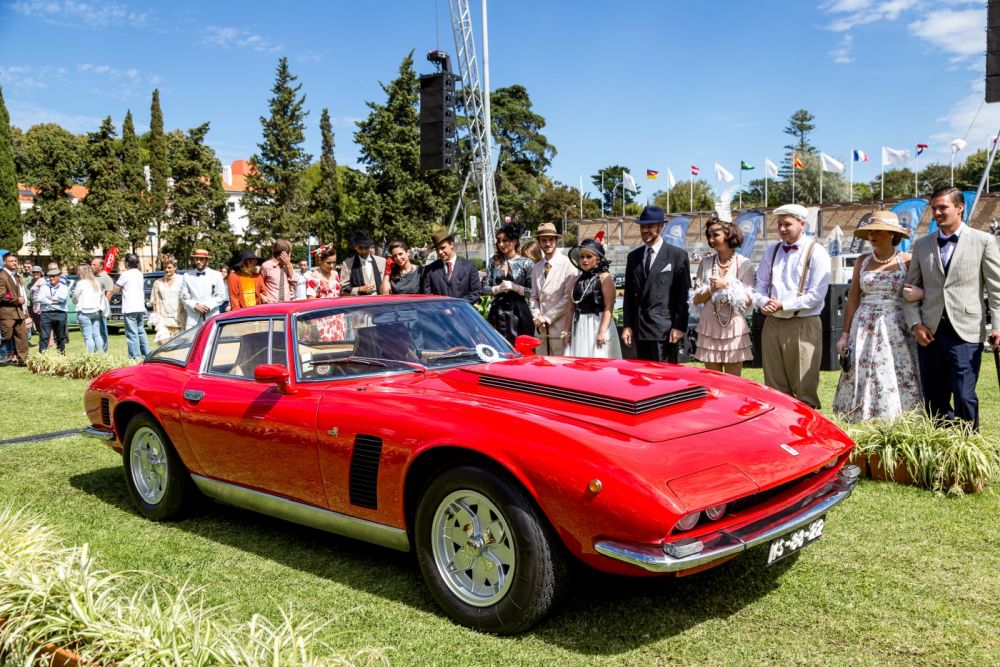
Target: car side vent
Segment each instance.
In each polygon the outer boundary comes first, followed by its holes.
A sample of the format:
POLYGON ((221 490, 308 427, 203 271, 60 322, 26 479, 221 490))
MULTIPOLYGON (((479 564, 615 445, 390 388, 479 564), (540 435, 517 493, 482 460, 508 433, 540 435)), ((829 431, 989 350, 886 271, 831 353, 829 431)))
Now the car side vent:
POLYGON ((106 397, 100 399, 101 419, 103 424, 107 426, 111 425, 110 399, 106 397))
POLYGON ((377 481, 383 441, 375 436, 358 435, 355 440, 350 464, 349 479, 349 489, 350 501, 352 505, 373 509, 377 509, 377 481))
POLYGON ((595 394, 572 389, 554 387, 546 385, 486 375, 480 375, 479 385, 531 394, 636 415, 687 402, 702 399, 709 395, 706 386, 696 386, 636 401, 595 394))

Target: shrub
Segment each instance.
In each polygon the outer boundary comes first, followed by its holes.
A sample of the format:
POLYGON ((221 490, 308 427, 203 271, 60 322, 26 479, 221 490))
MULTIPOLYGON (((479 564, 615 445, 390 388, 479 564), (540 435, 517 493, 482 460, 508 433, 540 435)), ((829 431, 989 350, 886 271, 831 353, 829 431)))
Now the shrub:
POLYGON ((386 663, 384 650, 361 650, 351 657, 316 655, 328 648, 315 638, 328 625, 310 620, 294 620, 289 612, 281 611, 278 623, 256 614, 249 622, 230 628, 213 619, 225 611, 224 607, 207 607, 201 590, 180 586, 173 593, 144 583, 128 598, 121 593, 128 581, 124 575, 98 570, 87 547, 65 547, 43 524, 9 508, 0 512, 0 638, 0 651, 4 664, 41 662, 45 644, 53 644, 75 652, 85 664, 282 665, 311 666, 386 663))
POLYGON ((55 351, 50 350, 43 354, 33 350, 29 355, 26 361, 28 370, 38 374, 83 379, 92 379, 109 370, 135 364, 139 362, 118 354, 107 354, 99 352, 64 355, 55 351))

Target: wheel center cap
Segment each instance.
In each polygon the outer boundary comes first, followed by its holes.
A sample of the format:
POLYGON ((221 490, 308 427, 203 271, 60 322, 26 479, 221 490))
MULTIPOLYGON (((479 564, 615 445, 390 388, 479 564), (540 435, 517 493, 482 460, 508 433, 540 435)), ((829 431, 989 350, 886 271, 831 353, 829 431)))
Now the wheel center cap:
POLYGON ((485 542, 481 535, 473 535, 468 538, 465 547, 465 552, 471 556, 477 556, 482 554, 485 544, 485 542))

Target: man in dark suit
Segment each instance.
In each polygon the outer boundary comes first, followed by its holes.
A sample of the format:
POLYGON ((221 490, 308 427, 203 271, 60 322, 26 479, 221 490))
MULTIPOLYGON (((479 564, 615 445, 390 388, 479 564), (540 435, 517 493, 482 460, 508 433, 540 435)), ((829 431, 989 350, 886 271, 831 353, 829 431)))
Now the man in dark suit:
MULTIPOLYGON (((18 260, 17 256, 4 250, 0 252, 2 256, 3 265, 0 269, 0 338, 4 344, 13 341, 14 349, 17 359, 16 363, 21 366, 25 365, 28 353, 27 316, 24 305, 26 300, 25 290, 18 275, 18 260)), ((5 357, 0 363, 9 363, 5 357)))
POLYGON ((454 250, 454 238, 447 230, 441 229, 432 233, 432 243, 439 258, 426 267, 421 278, 421 293, 462 298, 474 305, 479 301, 481 293, 481 283, 478 271, 474 263, 467 259, 456 257, 454 250))
POLYGON ((690 286, 689 261, 686 251, 664 242, 661 235, 666 220, 663 210, 657 206, 646 206, 637 220, 644 245, 630 252, 627 258, 624 299, 624 326, 621 338, 624 345, 630 348, 635 341, 637 359, 678 363, 678 343, 683 341, 688 325, 688 293, 690 286))

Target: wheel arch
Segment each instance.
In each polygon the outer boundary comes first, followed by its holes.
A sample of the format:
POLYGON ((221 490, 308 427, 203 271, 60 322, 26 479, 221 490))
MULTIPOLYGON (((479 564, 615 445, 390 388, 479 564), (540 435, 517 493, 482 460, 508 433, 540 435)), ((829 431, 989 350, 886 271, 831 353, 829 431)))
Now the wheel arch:
POLYGON ((125 433, 131 420, 141 414, 146 413, 163 428, 163 424, 152 409, 137 401, 133 400, 127 400, 118 403, 115 407, 113 418, 113 426, 120 442, 124 443, 125 433))

